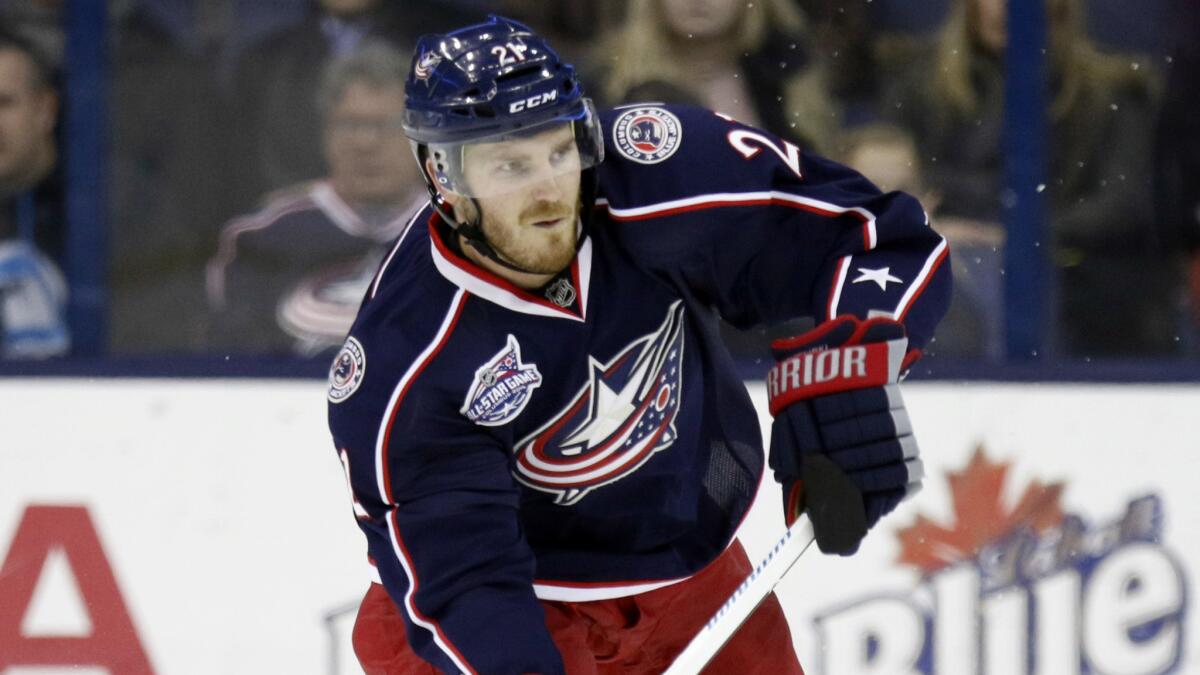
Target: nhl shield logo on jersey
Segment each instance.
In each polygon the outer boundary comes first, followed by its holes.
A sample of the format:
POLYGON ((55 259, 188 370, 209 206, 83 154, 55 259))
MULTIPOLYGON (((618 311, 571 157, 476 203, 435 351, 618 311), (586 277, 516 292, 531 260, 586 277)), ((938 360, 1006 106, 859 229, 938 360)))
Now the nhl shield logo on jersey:
POLYGON ((560 278, 547 288, 544 294, 549 300, 558 306, 563 307, 569 307, 576 301, 577 293, 571 283, 564 278, 560 278))
POLYGON ((331 366, 328 377, 329 387, 326 398, 333 403, 341 403, 352 395, 359 387, 365 374, 365 352, 361 344, 355 337, 349 337, 335 357, 331 366))
POLYGON ((638 163, 651 164, 662 162, 672 156, 679 147, 682 136, 681 124, 676 116, 663 108, 655 107, 635 107, 625 111, 614 121, 612 130, 614 145, 621 154, 638 163))
POLYGON ((677 437, 674 423, 680 407, 684 338, 682 302, 677 301, 671 306, 665 319, 656 331, 631 343, 604 365, 592 357, 590 380, 561 412, 517 445, 514 477, 529 487, 555 495, 556 504, 573 505, 594 489, 622 479, 640 468, 656 453, 669 447, 677 437))
POLYGON ((510 333, 507 337, 506 346, 475 371, 475 378, 460 412, 473 422, 485 426, 499 426, 512 420, 520 414, 528 402, 531 394, 542 382, 542 377, 534 363, 522 364, 519 342, 510 333))

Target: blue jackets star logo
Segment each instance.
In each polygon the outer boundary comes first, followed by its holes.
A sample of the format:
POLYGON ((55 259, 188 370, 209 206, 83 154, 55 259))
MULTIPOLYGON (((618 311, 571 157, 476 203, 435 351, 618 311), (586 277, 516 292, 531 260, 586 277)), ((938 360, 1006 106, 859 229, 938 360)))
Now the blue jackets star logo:
POLYGON ((517 445, 514 475, 519 481, 532 488, 554 494, 556 503, 566 505, 574 504, 595 489, 626 477, 642 466, 656 453, 669 447, 676 438, 674 423, 680 407, 684 342, 683 305, 677 301, 671 307, 664 321, 656 331, 635 341, 606 363, 591 358, 591 375, 588 382, 565 409, 517 445))

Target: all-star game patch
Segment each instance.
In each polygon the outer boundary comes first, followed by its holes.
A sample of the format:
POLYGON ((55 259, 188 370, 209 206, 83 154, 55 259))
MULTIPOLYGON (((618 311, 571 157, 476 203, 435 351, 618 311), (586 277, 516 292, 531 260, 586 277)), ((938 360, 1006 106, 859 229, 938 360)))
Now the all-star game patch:
POLYGON ((680 145, 682 134, 680 121, 674 114, 660 107, 636 107, 624 111, 614 122, 612 129, 614 145, 621 154, 636 162, 644 164, 653 164, 661 162, 672 156, 680 145))
POLYGON ((349 337, 335 357, 331 366, 328 377, 329 385, 327 396, 329 401, 336 404, 344 401, 348 398, 359 388, 365 374, 365 353, 361 344, 355 337, 349 337))
POLYGON ((503 349, 476 370, 475 377, 460 413, 475 423, 484 426, 498 426, 509 422, 520 414, 528 402, 531 394, 542 382, 542 377, 534 363, 526 364, 522 362, 519 344, 514 336, 510 334, 503 349))

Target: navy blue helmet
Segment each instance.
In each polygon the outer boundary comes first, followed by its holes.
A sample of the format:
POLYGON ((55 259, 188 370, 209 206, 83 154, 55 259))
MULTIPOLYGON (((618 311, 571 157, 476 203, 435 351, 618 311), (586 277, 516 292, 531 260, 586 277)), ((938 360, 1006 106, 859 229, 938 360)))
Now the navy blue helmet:
POLYGON ((521 23, 493 15, 486 22, 462 28, 443 35, 424 35, 417 43, 406 88, 405 132, 417 143, 456 143, 523 129, 557 118, 582 118, 587 101, 573 67, 562 60, 543 38, 521 23))

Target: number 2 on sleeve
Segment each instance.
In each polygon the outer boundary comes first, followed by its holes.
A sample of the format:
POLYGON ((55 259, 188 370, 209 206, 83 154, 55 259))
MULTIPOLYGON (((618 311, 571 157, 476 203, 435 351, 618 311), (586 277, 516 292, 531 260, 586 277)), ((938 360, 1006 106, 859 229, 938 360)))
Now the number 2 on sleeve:
POLYGON ((800 152, 798 146, 784 139, 782 148, 771 139, 760 133, 745 129, 737 129, 727 133, 727 140, 747 160, 751 159, 759 153, 764 147, 774 152, 799 178, 803 178, 800 166, 800 152))

